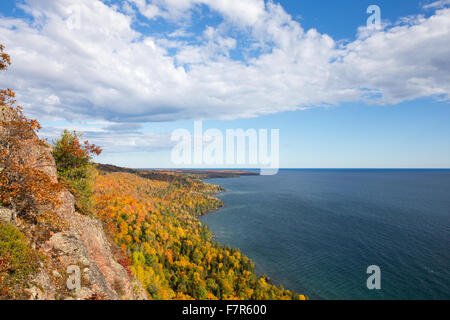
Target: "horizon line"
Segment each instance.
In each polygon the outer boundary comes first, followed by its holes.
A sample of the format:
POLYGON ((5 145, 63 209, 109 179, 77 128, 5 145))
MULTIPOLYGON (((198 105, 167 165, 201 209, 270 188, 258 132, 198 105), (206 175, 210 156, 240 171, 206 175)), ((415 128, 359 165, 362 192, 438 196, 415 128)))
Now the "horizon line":
MULTIPOLYGON (((279 168, 279 170, 450 170, 450 167, 444 168, 408 168, 402 167, 394 168, 396 167, 386 168, 369 168, 371 167, 363 168, 337 168, 339 167, 334 168, 330 167, 331 168, 319 168, 309 167, 311 168, 303 167, 305 168, 297 167, 287 167, 285 168, 279 168)), ((164 168, 162 167, 158 168, 154 167, 142 168, 134 167, 129 169, 146 170, 261 170, 261 168, 164 168)))

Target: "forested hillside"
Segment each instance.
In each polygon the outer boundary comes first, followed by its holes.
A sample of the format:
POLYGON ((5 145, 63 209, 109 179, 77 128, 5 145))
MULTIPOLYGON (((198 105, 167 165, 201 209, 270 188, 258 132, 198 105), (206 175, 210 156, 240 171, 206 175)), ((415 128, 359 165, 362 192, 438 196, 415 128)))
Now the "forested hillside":
POLYGON ((116 243, 120 245, 131 257, 130 261, 120 261, 134 273, 145 288, 150 298, 155 299, 306 299, 303 296, 270 284, 266 277, 257 278, 253 263, 238 250, 216 244, 206 226, 201 224, 197 217, 221 206, 221 201, 211 196, 221 189, 191 177, 189 185, 180 183, 178 175, 167 173, 170 181, 153 180, 122 172, 105 172, 97 176, 94 195, 94 204, 96 215, 106 223, 106 228, 116 243))

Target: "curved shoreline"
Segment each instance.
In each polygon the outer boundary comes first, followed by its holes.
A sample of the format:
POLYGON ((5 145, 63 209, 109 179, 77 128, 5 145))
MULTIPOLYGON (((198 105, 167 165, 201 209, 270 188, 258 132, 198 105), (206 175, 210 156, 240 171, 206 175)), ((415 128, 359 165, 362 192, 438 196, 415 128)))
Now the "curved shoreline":
MULTIPOLYGON (((281 286, 286 289, 284 284, 280 281, 276 280, 267 274, 263 273, 257 272, 256 268, 257 262, 252 258, 248 257, 248 254, 243 252, 240 247, 233 246, 223 243, 218 240, 216 235, 212 232, 209 225, 201 220, 204 217, 212 213, 217 212, 225 208, 226 208, 226 203, 221 199, 216 196, 229 191, 223 186, 219 184, 215 184, 204 181, 210 179, 202 179, 202 182, 212 185, 221 187, 225 191, 220 191, 215 194, 214 197, 220 200, 223 204, 221 207, 210 211, 198 217, 198 219, 202 224, 207 226, 211 233, 213 238, 212 240, 216 243, 222 245, 230 246, 232 248, 239 250, 243 255, 247 256, 250 261, 254 264, 255 268, 255 273, 258 278, 262 277, 266 278, 269 283, 277 287, 281 286)), ((305 296, 309 301, 309 296, 305 296)), ((222 179, 220 178, 210 178, 213 179, 222 179)), ((295 292, 293 289, 287 289, 295 292)), ((241 178, 240 177, 232 177, 235 178, 241 178)), ((260 264, 262 263, 257 263, 260 264)))

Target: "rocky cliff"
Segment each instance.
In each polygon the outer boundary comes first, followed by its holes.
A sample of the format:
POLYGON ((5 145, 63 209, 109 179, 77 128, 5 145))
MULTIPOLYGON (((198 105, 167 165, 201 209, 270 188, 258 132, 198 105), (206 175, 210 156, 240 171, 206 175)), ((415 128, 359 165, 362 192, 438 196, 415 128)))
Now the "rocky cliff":
MULTIPOLYGON (((38 271, 33 273, 28 282, 29 286, 23 289, 27 298, 34 299, 145 299, 147 294, 126 268, 119 263, 121 251, 109 241, 103 230, 102 224, 94 218, 82 215, 76 212, 72 194, 62 187, 58 195, 61 205, 49 209, 59 218, 59 227, 50 227, 44 223, 27 221, 19 217, 15 218, 12 208, 0 207, 0 222, 13 226, 23 232, 28 239, 30 248, 38 252, 39 260, 39 266, 38 271), (72 289, 67 285, 68 281, 76 280, 77 274, 76 270, 80 270, 80 289, 72 289)), ((51 153, 51 147, 34 135, 24 143, 19 155, 24 162, 46 174, 52 181, 57 182, 58 178, 55 163, 51 153)), ((15 117, 14 110, 0 102, 0 139, 5 139, 8 132, 5 127, 9 121, 15 117)), ((44 214, 49 208, 37 208, 44 214)))

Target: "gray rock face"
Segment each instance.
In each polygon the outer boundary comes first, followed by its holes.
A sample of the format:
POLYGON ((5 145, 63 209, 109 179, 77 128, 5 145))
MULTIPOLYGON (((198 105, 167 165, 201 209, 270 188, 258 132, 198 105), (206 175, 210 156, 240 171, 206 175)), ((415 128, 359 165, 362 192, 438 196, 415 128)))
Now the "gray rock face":
POLYGON ((13 212, 12 210, 6 208, 0 207, 0 220, 4 222, 10 223, 12 218, 13 212))
POLYGON ((45 249, 57 253, 59 261, 65 266, 75 265, 79 267, 82 271, 85 282, 89 283, 89 287, 82 287, 79 291, 74 293, 77 298, 82 299, 87 299, 94 293, 100 294, 104 295, 106 299, 124 299, 129 300, 146 298, 144 291, 135 290, 136 284, 128 275, 124 267, 114 260, 110 244, 103 231, 102 225, 98 220, 73 212, 68 212, 63 210, 60 214, 65 221, 69 224, 69 228, 63 232, 54 234, 47 243, 45 249))
MULTIPOLYGON (((63 205, 54 209, 61 218, 67 227, 61 232, 52 235, 46 243, 40 249, 55 260, 64 274, 69 266, 77 266, 82 270, 81 275, 83 279, 81 289, 73 291, 68 290, 71 295, 64 298, 88 299, 94 295, 100 296, 104 299, 113 300, 143 300, 147 298, 145 291, 135 279, 130 277, 124 267, 117 262, 114 258, 112 247, 105 234, 101 222, 96 219, 75 212, 75 201, 73 195, 65 189, 58 195, 63 205)), ((48 278, 40 274, 36 281, 40 287, 47 288, 44 292, 37 290, 36 299, 55 299, 59 290, 49 284, 48 278)), ((57 282, 62 280, 64 287, 69 275, 65 273, 62 277, 52 276, 57 282)))

